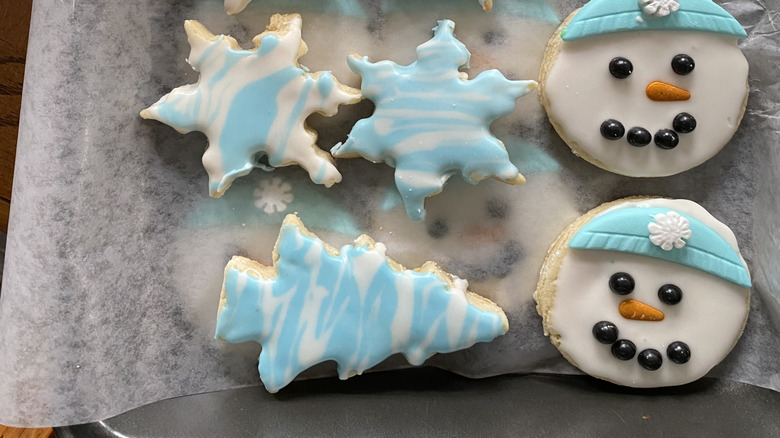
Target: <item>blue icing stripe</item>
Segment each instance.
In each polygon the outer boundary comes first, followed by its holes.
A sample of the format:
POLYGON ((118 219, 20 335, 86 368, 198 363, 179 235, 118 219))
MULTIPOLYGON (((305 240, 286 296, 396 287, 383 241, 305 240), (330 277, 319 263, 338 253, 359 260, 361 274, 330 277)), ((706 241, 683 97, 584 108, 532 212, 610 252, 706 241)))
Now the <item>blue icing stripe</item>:
POLYGON ((649 224, 653 223, 656 215, 669 213, 672 209, 655 207, 651 208, 634 207, 618 209, 596 216, 578 230, 569 242, 569 247, 573 249, 584 249, 607 250, 643 255, 684 265, 707 272, 744 287, 752 287, 748 271, 739 255, 724 238, 699 220, 681 213, 675 212, 689 221, 691 236, 686 238, 684 247, 665 250, 653 243, 650 238, 651 233, 648 229, 649 224))
POLYGON ((371 63, 365 58, 347 57, 351 69, 362 77, 362 93, 376 104, 375 114, 356 123, 345 143, 336 145, 331 151, 335 157, 362 156, 373 162, 384 162, 396 168, 395 179, 409 217, 417 222, 425 217, 424 199, 441 191, 449 176, 459 172, 467 181, 474 182, 491 176, 510 183, 522 182, 519 171, 510 160, 504 145, 489 132, 491 120, 514 111, 516 99, 533 90, 537 84, 533 81, 511 81, 495 70, 485 71, 472 80, 463 80, 458 68, 468 64, 470 54, 464 45, 453 36, 454 22, 442 20, 434 31, 434 37, 417 48, 417 61, 408 66, 401 66, 389 61, 371 63))
POLYGON ((666 16, 660 17, 644 13, 638 0, 591 0, 575 15, 561 34, 564 41, 570 41, 596 35, 629 31, 652 30, 685 30, 717 33, 742 38, 748 35, 739 22, 721 7, 711 0, 679 0, 679 9, 666 16))
POLYGON ((340 378, 345 379, 372 367, 394 353, 403 353, 412 364, 418 365, 435 353, 451 352, 494 339, 506 331, 504 314, 481 310, 468 302, 462 290, 449 287, 437 274, 395 270, 387 263, 381 243, 372 249, 365 245, 343 247, 337 257, 328 253, 322 241, 302 233, 299 226, 287 220, 282 227, 278 244, 277 277, 263 279, 257 271, 237 267, 235 257, 226 269, 222 305, 217 322, 216 337, 232 342, 256 341, 262 345, 258 369, 262 380, 268 391, 275 392, 287 385, 301 372, 318 363, 331 360, 337 362, 340 378))

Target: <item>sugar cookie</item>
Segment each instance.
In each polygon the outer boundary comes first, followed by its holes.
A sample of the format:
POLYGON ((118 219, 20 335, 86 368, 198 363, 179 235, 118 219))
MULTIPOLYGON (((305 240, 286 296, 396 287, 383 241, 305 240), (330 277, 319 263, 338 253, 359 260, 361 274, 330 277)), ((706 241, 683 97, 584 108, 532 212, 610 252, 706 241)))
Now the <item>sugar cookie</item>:
POLYGON ((488 342, 508 330, 507 317, 496 304, 467 290, 468 283, 441 270, 436 264, 429 262, 412 272, 385 256, 385 246, 364 235, 337 251, 309 232, 295 215, 288 215, 283 223, 273 256, 274 266, 266 266, 242 257, 235 256, 226 266, 215 337, 231 342, 255 341, 262 344, 258 368, 262 380, 268 392, 276 392, 288 384, 301 372, 315 364, 331 360, 337 362, 340 379, 345 379, 363 372, 393 354, 402 353, 412 365, 419 365, 435 353, 445 353, 467 348, 478 342, 488 342))
POLYGON ((510 81, 496 70, 485 71, 472 80, 458 69, 468 65, 470 54, 464 45, 454 37, 454 22, 442 19, 434 30, 434 37, 417 48, 417 61, 408 66, 401 66, 391 61, 369 62, 367 58, 353 54, 348 57, 350 68, 362 77, 361 89, 364 95, 375 103, 376 109, 372 116, 357 122, 345 143, 336 145, 331 152, 336 157, 347 158, 361 156, 373 162, 384 162, 395 168, 395 182, 410 218, 419 222, 425 217, 424 202, 426 198, 440 192, 452 174, 459 172, 463 178, 472 183, 491 177, 510 184, 519 184, 526 181, 509 158, 503 143, 490 133, 489 126, 493 120, 514 110, 516 99, 536 88, 536 81, 510 81))
POLYGON ((722 149, 738 128, 746 106, 748 64, 736 42, 747 35, 739 23, 712 0, 592 0, 565 20, 549 41, 540 75, 540 97, 553 126, 575 154, 599 167, 623 175, 639 177, 657 177, 677 174, 703 163, 722 149))
POLYGON ((203 131, 209 139, 209 145, 202 159, 209 176, 209 191, 211 196, 220 197, 236 178, 247 174, 255 167, 267 169, 298 164, 304 168, 313 182, 329 186, 341 181, 341 175, 335 167, 331 156, 316 146, 317 134, 305 124, 306 118, 315 112, 330 116, 335 114, 339 105, 353 103, 363 99, 359 91, 341 84, 328 71, 311 73, 298 63, 298 58, 307 52, 307 46, 301 39, 301 18, 299 14, 273 15, 267 30, 253 39, 255 48, 243 51, 232 37, 212 34, 198 21, 185 21, 185 28, 191 48, 188 61, 201 75, 197 83, 176 88, 153 105, 140 113, 143 118, 158 120, 171 126, 180 132, 203 131), (267 164, 261 164, 261 156, 267 157, 267 164))
POLYGON ((699 205, 691 201, 656 198, 627 198, 599 206, 579 218, 562 233, 551 247, 544 262, 535 294, 538 312, 542 316, 545 334, 571 363, 590 375, 622 385, 636 387, 659 387, 685 384, 703 376, 726 356, 740 337, 748 315, 751 281, 747 267, 740 254, 734 234, 699 205))

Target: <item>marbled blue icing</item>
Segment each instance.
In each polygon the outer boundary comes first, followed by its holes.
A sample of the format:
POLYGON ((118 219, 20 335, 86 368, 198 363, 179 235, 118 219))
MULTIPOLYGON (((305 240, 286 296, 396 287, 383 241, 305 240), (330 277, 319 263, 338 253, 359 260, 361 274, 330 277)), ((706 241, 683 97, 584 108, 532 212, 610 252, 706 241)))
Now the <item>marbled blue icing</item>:
POLYGON ((373 162, 384 162, 395 168, 395 181, 410 218, 418 222, 425 217, 424 204, 425 198, 441 191, 448 178, 457 171, 469 182, 475 183, 490 176, 515 184, 522 179, 517 168, 510 161, 504 145, 489 132, 489 125, 493 120, 514 110, 516 100, 536 87, 535 81, 510 81, 496 70, 485 71, 472 80, 464 80, 458 69, 468 65, 470 54, 464 45, 453 36, 454 22, 443 19, 434 30, 434 37, 417 48, 418 60, 408 66, 400 66, 390 61, 371 63, 366 58, 348 57, 350 68, 362 77, 362 94, 376 104, 376 110, 371 117, 359 121, 353 128, 346 142, 335 146, 331 152, 336 157, 362 156, 373 162))
POLYGON ((310 74, 294 62, 299 55, 301 18, 295 14, 279 18, 288 27, 280 27, 285 33, 265 33, 257 50, 238 50, 232 38, 224 36, 209 38, 208 31, 197 22, 188 22, 186 27, 192 49, 189 60, 195 70, 201 73, 199 83, 177 88, 142 113, 142 117, 158 119, 181 132, 203 131, 209 139, 209 148, 203 158, 204 166, 209 174, 209 191, 212 196, 220 197, 235 179, 250 172, 255 167, 268 167, 257 162, 263 154, 272 168, 298 163, 307 171, 312 182, 329 186, 341 180, 341 176, 327 156, 316 151, 315 137, 304 129, 304 121, 313 111, 332 115, 340 104, 355 102, 360 99, 359 93, 339 87, 331 73, 310 74))
POLYGON ((451 288, 435 274, 393 270, 388 264, 381 243, 371 249, 367 246, 344 246, 337 257, 329 254, 321 240, 304 235, 298 226, 286 220, 280 232, 277 263, 278 277, 263 279, 228 265, 225 275, 222 307, 217 320, 216 337, 231 342, 255 341, 262 345, 258 368, 262 380, 268 391, 275 392, 287 385, 301 372, 315 364, 331 360, 337 362, 340 378, 345 379, 372 367, 391 355, 400 352, 414 365, 422 364, 430 355, 467 348, 477 342, 486 342, 506 332, 504 315, 482 310, 468 303, 462 289, 451 288))

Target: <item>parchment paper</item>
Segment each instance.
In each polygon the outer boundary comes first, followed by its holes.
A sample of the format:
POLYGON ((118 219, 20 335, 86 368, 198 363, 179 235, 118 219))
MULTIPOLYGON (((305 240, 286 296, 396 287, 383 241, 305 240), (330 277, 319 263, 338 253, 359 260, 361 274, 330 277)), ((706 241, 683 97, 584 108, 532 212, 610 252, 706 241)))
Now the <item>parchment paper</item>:
MULTIPOLYGON (((306 224, 333 246, 344 245, 365 232, 388 246, 388 255, 411 268, 435 259, 447 270, 469 280, 472 289, 502 305, 510 319, 510 331, 493 342, 430 359, 427 363, 475 378, 504 373, 578 373, 544 337, 532 297, 538 271, 549 244, 570 221, 599 203, 630 195, 657 195, 696 200, 734 230, 754 278, 752 309, 744 335, 730 356, 709 375, 780 390, 780 237, 777 230, 780 151, 777 74, 780 54, 776 23, 779 1, 742 0, 722 3, 747 29, 749 36, 740 43, 751 65, 749 106, 737 135, 717 156, 693 170, 669 178, 633 179, 605 172, 572 155, 548 123, 535 93, 518 100, 517 111, 491 125, 529 182, 512 187, 491 180, 472 186, 454 178, 441 194, 429 200, 427 221, 416 225, 407 219, 393 185, 392 168, 358 159, 337 162, 345 181, 328 190, 312 184, 299 167, 255 172, 237 181, 221 200, 207 197, 207 177, 200 161, 207 139, 201 134, 180 135, 167 125, 139 119, 138 112, 175 87, 198 79, 184 60, 189 51, 182 24, 185 19, 199 19, 215 33, 230 33, 246 46, 265 27, 272 12, 302 12, 309 53, 300 60, 313 71, 331 69, 345 83, 357 86, 360 79, 349 71, 344 58, 351 51, 404 64, 414 61, 414 47, 429 39, 438 18, 454 19, 458 38, 473 52, 470 75, 495 67, 513 79, 536 79, 546 41, 560 20, 583 2, 566 0, 496 0, 493 13, 483 13, 475 0, 321 2, 256 0, 240 16, 226 17, 220 0, 149 1, 74 1, 34 3, 7 253, 0 307, 0 423, 19 426, 61 425, 99 420, 153 401, 180 395, 260 384, 256 368, 258 344, 232 345, 212 339, 224 265, 236 253, 268 263, 283 215, 297 210, 306 224), (270 208, 262 200, 264 180, 273 185, 290 184, 293 201, 270 208)), ((343 140, 354 122, 371 114, 372 105, 365 101, 330 118, 311 117, 324 150, 343 140)), ((407 367, 402 357, 392 357, 378 368, 407 367)), ((324 364, 306 375, 333 374, 333 364, 324 364)))

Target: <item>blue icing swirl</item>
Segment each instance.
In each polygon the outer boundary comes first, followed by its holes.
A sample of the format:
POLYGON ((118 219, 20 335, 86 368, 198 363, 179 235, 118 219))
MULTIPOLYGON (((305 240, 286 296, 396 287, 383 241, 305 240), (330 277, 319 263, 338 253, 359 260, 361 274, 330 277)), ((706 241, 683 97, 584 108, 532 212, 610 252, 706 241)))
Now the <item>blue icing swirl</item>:
POLYGON ((400 66, 390 61, 371 63, 365 58, 349 57, 348 62, 352 70, 362 77, 362 93, 376 104, 374 115, 355 124, 345 143, 336 145, 331 152, 335 157, 349 157, 359 155, 373 162, 384 162, 396 168, 395 181, 410 218, 418 222, 425 217, 424 200, 440 191, 451 175, 459 171, 464 179, 472 183, 488 177, 494 177, 513 184, 525 181, 510 160, 503 144, 489 132, 490 121, 514 111, 516 99, 528 93, 536 87, 535 81, 510 81, 496 70, 485 71, 472 80, 466 80, 459 69, 468 65, 470 54, 464 45, 453 36, 454 22, 443 19, 434 30, 434 37, 417 48, 418 61, 406 66, 400 66))
POLYGON ((332 360, 337 363, 340 377, 345 379, 372 367, 391 355, 400 352, 414 365, 421 364, 434 353, 450 352, 469 347, 475 343, 489 341, 507 332, 506 319, 502 312, 482 310, 467 301, 463 280, 456 280, 452 286, 434 272, 398 271, 392 268, 385 257, 383 244, 345 245, 338 255, 333 255, 321 240, 302 231, 302 225, 293 215, 285 220, 277 245, 278 259, 274 265, 279 275, 263 279, 261 271, 268 269, 246 259, 234 258, 226 269, 220 313, 217 320, 216 337, 231 342, 255 341, 262 345, 258 368, 262 381, 269 392, 276 392, 291 382, 298 374, 317 363, 332 360))

